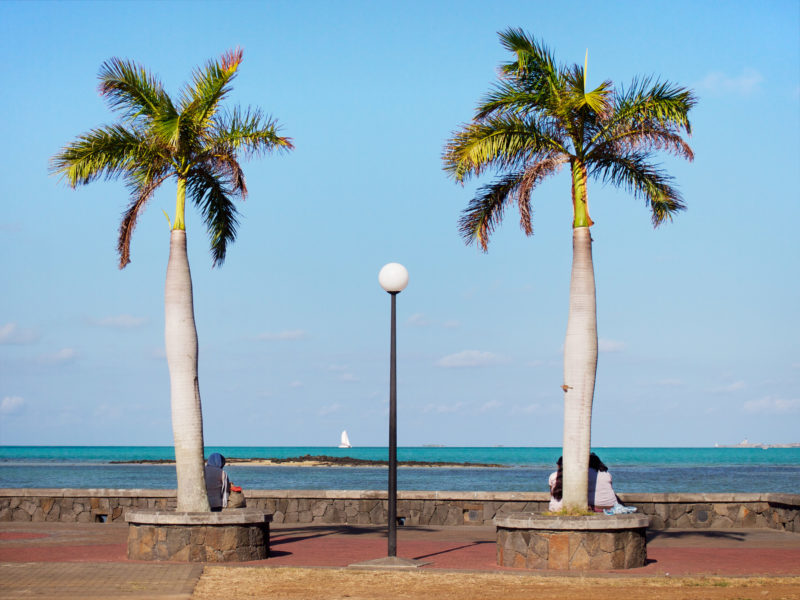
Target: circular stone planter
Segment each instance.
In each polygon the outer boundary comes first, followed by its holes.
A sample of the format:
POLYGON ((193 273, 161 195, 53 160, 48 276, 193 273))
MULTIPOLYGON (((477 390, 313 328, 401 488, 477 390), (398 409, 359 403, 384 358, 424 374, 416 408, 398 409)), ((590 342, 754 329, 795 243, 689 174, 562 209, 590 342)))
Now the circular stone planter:
POLYGON ((165 561, 216 562, 249 561, 265 559, 269 556, 269 524, 272 520, 272 515, 243 509, 234 509, 221 512, 187 512, 144 510, 131 510, 126 512, 125 519, 129 524, 127 547, 127 558, 134 560, 165 561))
POLYGON ((497 532, 497 564, 501 566, 535 569, 576 570, 604 570, 636 568, 644 566, 646 559, 646 530, 649 524, 649 517, 635 514, 609 516, 602 514, 586 516, 547 516, 531 513, 512 513, 494 520, 497 532))

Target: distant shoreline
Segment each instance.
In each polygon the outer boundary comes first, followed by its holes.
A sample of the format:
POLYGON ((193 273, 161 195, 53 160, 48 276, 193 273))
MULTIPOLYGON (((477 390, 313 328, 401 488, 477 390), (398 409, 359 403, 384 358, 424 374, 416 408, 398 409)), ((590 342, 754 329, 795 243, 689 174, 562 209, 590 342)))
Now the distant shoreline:
MULTIPOLYGON (((225 459, 227 465, 246 466, 273 466, 296 467, 383 467, 388 466, 388 461, 380 460, 361 459, 349 457, 338 457, 323 455, 304 455, 299 457, 277 458, 265 458, 253 457, 249 458, 229 457, 225 459)), ((398 461, 398 467, 433 468, 509 468, 509 465, 490 463, 420 461, 419 461, 398 461)), ((143 459, 139 460, 119 461, 110 461, 110 464, 128 464, 161 465, 174 464, 174 459, 143 459)))

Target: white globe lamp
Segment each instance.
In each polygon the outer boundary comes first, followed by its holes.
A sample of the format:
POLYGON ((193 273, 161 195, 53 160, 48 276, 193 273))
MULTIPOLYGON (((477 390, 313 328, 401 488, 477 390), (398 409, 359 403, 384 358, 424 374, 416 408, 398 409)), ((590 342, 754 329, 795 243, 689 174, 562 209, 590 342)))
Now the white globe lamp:
POLYGON ((399 293, 408 285, 409 275, 407 269, 402 265, 398 263, 388 263, 379 271, 379 283, 384 290, 389 293, 399 293))

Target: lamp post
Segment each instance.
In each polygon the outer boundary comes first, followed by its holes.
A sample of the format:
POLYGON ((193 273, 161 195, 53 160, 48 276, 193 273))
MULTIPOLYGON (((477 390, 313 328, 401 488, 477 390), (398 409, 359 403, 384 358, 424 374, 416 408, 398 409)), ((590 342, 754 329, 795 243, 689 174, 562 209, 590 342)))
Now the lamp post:
POLYGON ((423 560, 402 558, 397 557, 397 433, 396 404, 396 296, 407 286, 409 277, 408 272, 405 267, 397 263, 388 263, 380 270, 378 278, 382 288, 391 295, 390 371, 390 408, 389 431, 389 469, 388 492, 388 552, 386 557, 355 563, 349 566, 385 569, 414 569, 431 563, 423 560))
POLYGON ((389 461, 388 494, 388 557, 396 557, 397 501, 397 431, 396 408, 396 297, 407 285, 409 277, 408 272, 405 267, 397 263, 389 263, 383 267, 379 273, 379 282, 383 289, 391 295, 390 360, 390 405, 389 428, 389 461))

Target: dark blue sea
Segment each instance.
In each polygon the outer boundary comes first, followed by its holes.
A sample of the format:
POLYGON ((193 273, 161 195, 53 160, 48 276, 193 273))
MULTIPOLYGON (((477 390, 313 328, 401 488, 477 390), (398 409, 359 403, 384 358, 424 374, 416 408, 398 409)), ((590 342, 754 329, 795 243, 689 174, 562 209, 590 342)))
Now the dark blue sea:
MULTIPOLYGON (((800 493, 800 448, 595 448, 594 450, 609 467, 617 492, 732 492, 769 492, 800 493)), ((173 447, 126 446, 122 447, 0 446, 0 488, 129 488, 172 489, 177 486, 174 465, 110 464, 114 461, 174 459, 173 447)), ((398 449, 398 460, 463 463, 487 463, 503 465, 497 468, 445 467, 430 468, 402 467, 398 470, 398 488, 402 490, 501 491, 547 491, 547 478, 561 452, 561 448, 495 447, 403 447, 398 449)), ((232 480, 248 489, 369 489, 384 490, 387 485, 387 469, 383 467, 339 467, 237 466, 226 466, 232 480)), ((248 458, 286 458, 307 455, 345 456, 364 459, 387 460, 387 447, 364 447, 345 449, 330 447, 226 447, 207 447, 206 453, 219 452, 227 457, 248 458)))

